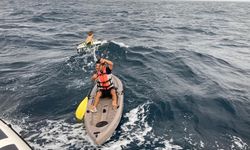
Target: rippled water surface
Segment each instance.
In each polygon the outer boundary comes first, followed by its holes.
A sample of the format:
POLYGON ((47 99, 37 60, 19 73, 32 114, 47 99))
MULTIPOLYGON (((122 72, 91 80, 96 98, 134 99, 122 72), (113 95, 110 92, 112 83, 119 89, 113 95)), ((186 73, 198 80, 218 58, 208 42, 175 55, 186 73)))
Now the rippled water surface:
POLYGON ((0 117, 14 126, 14 127, 34 149, 85 149, 90 148, 113 149, 238 149, 248 150, 250 143, 250 8, 250 2, 196 2, 150 1, 95 0, 91 1, 83 0, 40 1, 36 0, 1 0, 0 7, 0 117), (97 147, 90 141, 82 124, 75 121, 74 112, 78 104, 92 86, 90 79, 94 66, 94 53, 88 53, 80 56, 76 52, 76 45, 83 41, 88 30, 94 30, 96 39, 101 39, 103 43, 97 55, 101 54, 115 63, 114 73, 123 81, 125 89, 125 107, 122 119, 114 135, 104 145, 97 147))

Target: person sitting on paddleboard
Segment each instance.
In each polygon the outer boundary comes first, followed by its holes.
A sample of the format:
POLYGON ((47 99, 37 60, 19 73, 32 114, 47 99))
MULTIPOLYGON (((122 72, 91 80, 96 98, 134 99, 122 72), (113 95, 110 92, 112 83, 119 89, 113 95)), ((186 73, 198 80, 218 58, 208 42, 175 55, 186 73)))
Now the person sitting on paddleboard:
POLYGON ((112 97, 112 105, 114 110, 118 109, 117 108, 117 98, 116 91, 113 84, 112 80, 112 76, 113 62, 109 60, 101 58, 96 63, 96 73, 93 74, 92 79, 93 80, 97 82, 97 87, 98 89, 95 98, 94 103, 91 108, 90 111, 93 112, 97 112, 97 110, 96 108, 99 102, 101 96, 106 95, 111 95, 112 97))
POLYGON ((93 31, 90 31, 87 33, 88 35, 85 41, 86 45, 88 46, 92 45, 94 40, 93 35, 94 37, 93 31))

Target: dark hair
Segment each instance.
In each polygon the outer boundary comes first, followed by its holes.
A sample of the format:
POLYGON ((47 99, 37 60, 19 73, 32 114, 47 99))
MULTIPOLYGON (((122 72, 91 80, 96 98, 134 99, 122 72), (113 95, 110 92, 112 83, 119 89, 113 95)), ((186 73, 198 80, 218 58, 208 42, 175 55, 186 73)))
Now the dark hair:
POLYGON ((101 63, 99 58, 96 62, 96 64, 100 64, 101 63))
POLYGON ((93 31, 90 31, 87 33, 89 36, 93 34, 93 31))

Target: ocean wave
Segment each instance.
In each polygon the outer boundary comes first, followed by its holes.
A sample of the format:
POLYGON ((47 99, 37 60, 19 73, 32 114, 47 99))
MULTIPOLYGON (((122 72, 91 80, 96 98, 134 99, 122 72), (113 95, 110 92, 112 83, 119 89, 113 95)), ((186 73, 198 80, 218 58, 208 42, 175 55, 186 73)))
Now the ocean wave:
POLYGON ((199 33, 208 35, 213 36, 217 34, 213 32, 208 30, 209 29, 196 28, 192 27, 188 27, 184 26, 185 27, 175 27, 174 29, 178 31, 179 30, 181 30, 182 33, 199 33))
POLYGON ((111 148, 120 149, 249 149, 249 108, 250 90, 249 47, 249 4, 239 2, 201 2, 133 1, 90 1, 86 2, 78 1, 15 1, 1 0, 0 13, 0 49, 0 87, 1 111, 0 116, 12 121, 19 126, 19 131, 35 149, 106 149, 111 148), (78 103, 84 98, 91 87, 90 77, 95 69, 94 65, 99 56, 113 61, 114 65, 113 73, 121 79, 125 88, 124 115, 113 137, 101 147, 94 146, 85 134, 82 124, 76 124, 73 115, 78 103), (76 49, 78 43, 84 40, 85 34, 88 30, 93 30, 96 38, 102 37, 104 42, 95 53, 91 50, 83 54, 77 54, 76 49))
POLYGON ((121 47, 129 48, 129 45, 125 45, 127 44, 121 42, 111 41, 112 42, 115 44, 119 45, 121 47))
POLYGON ((164 137, 156 137, 152 129, 147 122, 147 113, 149 103, 138 106, 138 107, 125 114, 124 118, 128 119, 128 121, 122 123, 111 139, 101 146, 95 146, 94 144, 86 134, 84 129, 84 125, 81 123, 76 124, 73 120, 43 120, 36 122, 32 122, 29 117, 23 117, 22 121, 18 120, 7 121, 11 123, 15 122, 14 129, 16 129, 33 148, 38 149, 56 149, 59 147, 63 148, 64 147, 78 149, 94 148, 105 149, 115 148, 116 149, 126 149, 131 147, 130 145, 135 142, 138 143, 138 148, 141 146, 145 146, 149 148, 154 144, 156 149, 159 145, 164 145, 165 149, 173 148, 178 149, 182 149, 181 147, 172 143, 174 139, 166 140, 165 141, 164 137))

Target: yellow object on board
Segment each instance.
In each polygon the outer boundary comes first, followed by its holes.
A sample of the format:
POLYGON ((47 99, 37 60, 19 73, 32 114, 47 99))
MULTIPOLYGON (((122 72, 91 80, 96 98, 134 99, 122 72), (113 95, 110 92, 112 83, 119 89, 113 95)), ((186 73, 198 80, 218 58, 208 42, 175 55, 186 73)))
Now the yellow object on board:
POLYGON ((76 110, 75 115, 78 120, 82 120, 84 117, 84 115, 87 109, 88 100, 88 96, 86 97, 85 97, 79 105, 76 110))

